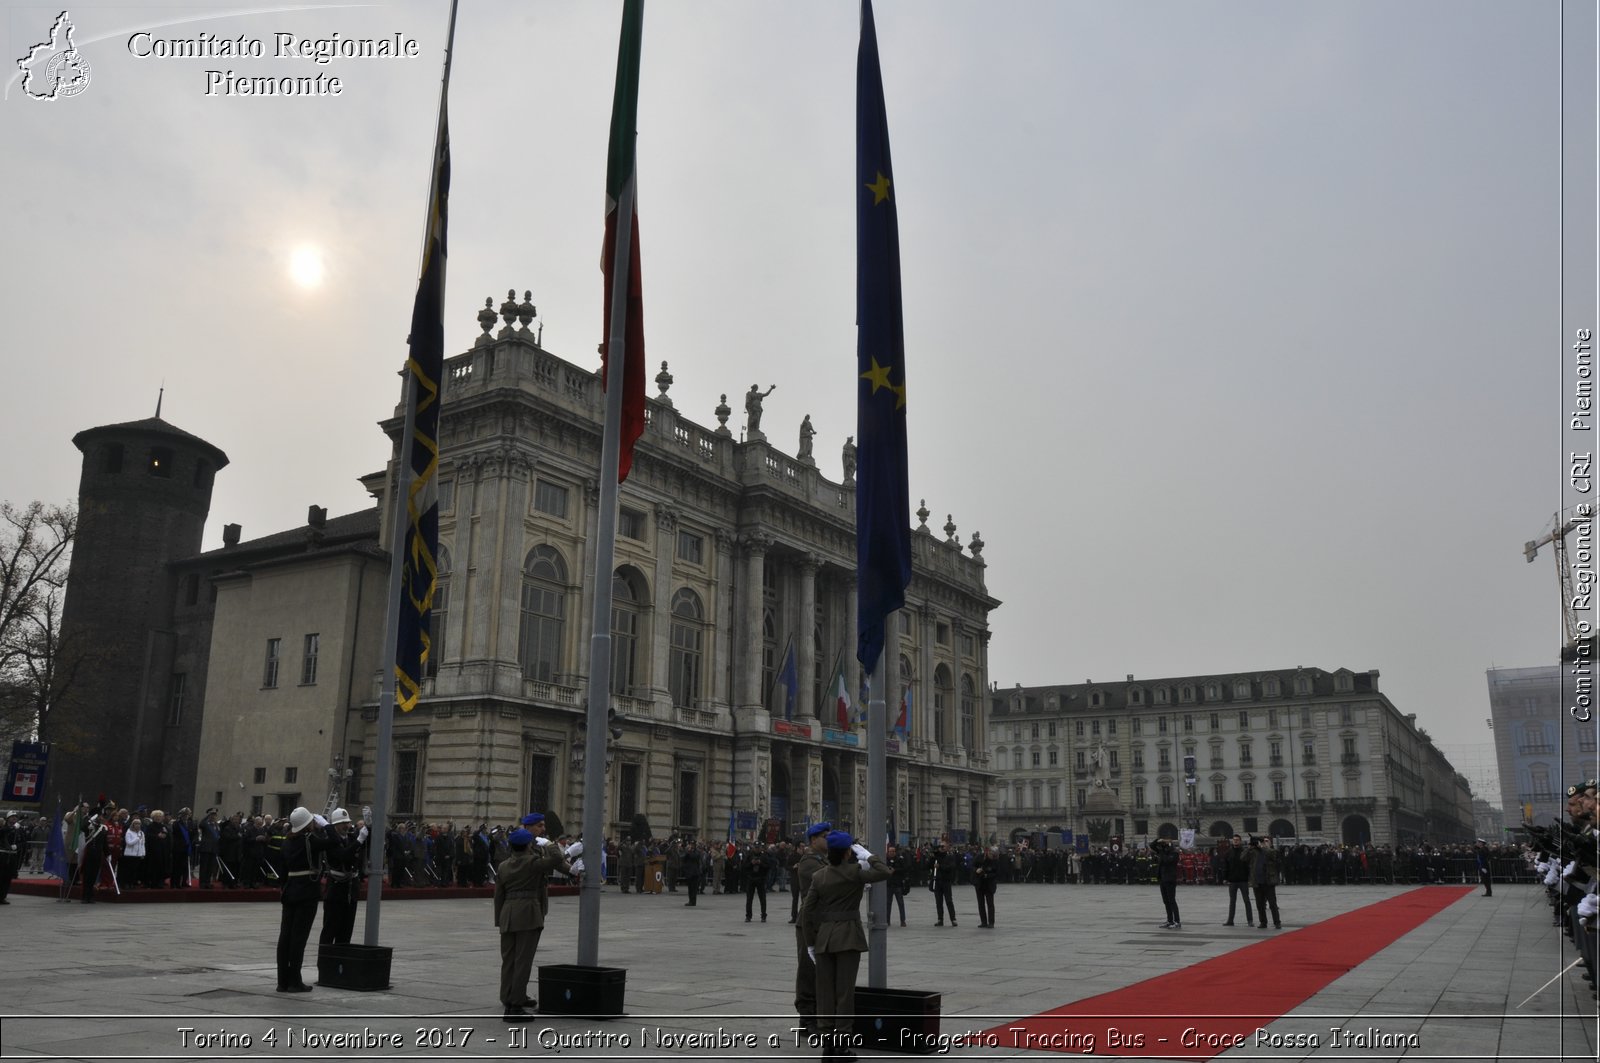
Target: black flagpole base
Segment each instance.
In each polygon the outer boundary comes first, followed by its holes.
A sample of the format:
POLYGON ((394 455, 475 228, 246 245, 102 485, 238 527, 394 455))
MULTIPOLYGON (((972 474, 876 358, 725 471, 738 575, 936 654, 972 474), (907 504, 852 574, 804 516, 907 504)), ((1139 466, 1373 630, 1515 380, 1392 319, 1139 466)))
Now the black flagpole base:
POLYGON ((324 944, 317 947, 318 986, 364 991, 386 990, 391 988, 390 977, 393 949, 388 947, 351 944, 338 945, 324 944))
POLYGON ((855 994, 855 1017, 854 1032, 861 1048, 910 1054, 930 1054, 949 1051, 940 1045, 939 1032, 942 994, 934 992, 857 986, 855 994))
POLYGON ((626 968, 565 964, 539 965, 538 972, 538 1009, 540 1013, 598 1019, 615 1019, 624 1017, 626 968))

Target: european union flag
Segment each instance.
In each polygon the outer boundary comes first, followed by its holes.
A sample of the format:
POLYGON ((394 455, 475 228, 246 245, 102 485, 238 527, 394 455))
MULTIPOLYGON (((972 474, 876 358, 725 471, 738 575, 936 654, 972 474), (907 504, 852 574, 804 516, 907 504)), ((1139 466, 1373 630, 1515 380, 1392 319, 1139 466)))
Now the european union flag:
POLYGON ((906 387, 897 214, 898 192, 893 175, 877 44, 870 0, 863 0, 858 64, 855 198, 857 203, 858 459, 856 498, 858 586, 858 660, 870 674, 883 651, 888 616, 905 604, 905 591, 912 573, 906 431, 906 387))
POLYGON ((399 546, 402 565, 398 644, 396 648, 396 702, 403 712, 414 709, 420 696, 425 666, 432 652, 430 613, 437 583, 438 517, 437 495, 438 429, 444 356, 443 309, 445 286, 447 207, 450 178, 450 153, 445 103, 443 99, 434 161, 435 171, 425 259, 414 304, 407 367, 411 380, 407 392, 411 406, 412 435, 401 441, 401 457, 410 467, 406 525, 399 546))

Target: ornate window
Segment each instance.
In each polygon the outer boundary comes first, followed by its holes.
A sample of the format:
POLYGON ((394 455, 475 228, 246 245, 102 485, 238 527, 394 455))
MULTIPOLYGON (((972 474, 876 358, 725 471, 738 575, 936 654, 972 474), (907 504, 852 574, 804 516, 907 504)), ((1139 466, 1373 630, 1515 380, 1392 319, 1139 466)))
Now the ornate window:
MULTIPOLYGON (((960 718, 960 731, 961 745, 966 749, 971 750, 975 748, 975 728, 977 695, 975 683, 970 674, 964 674, 961 683, 960 718)), ((1053 732, 1054 726, 1053 722, 1050 726, 1053 732)))
POLYGON ((524 565, 521 604, 521 626, 519 634, 519 660, 524 678, 545 682, 551 681, 560 668, 564 623, 567 571, 562 555, 553 547, 541 544, 530 552, 524 565))
POLYGON ((633 688, 639 680, 639 653, 642 630, 642 619, 647 599, 642 586, 637 585, 628 569, 615 573, 612 583, 611 633, 612 637, 611 693, 624 695, 631 694, 633 688))
POLYGON ((671 651, 669 685, 674 704, 680 707, 694 707, 701 696, 701 681, 703 666, 704 615, 700 598, 693 590, 682 588, 675 593, 671 603, 671 651))
POLYGON ((430 677, 436 676, 444 653, 445 637, 449 606, 451 564, 448 550, 442 544, 437 548, 436 567, 437 576, 432 608, 429 617, 429 646, 428 659, 425 665, 425 674, 430 677))

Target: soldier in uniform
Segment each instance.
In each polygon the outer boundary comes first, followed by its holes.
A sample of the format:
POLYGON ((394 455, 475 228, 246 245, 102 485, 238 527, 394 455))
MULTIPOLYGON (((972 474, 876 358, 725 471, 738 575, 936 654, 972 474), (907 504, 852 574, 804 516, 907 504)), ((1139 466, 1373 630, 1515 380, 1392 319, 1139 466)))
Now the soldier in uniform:
POLYGON ((311 991, 312 987, 303 982, 301 972, 306 944, 316 917, 319 894, 317 875, 323 844, 321 836, 314 829, 313 814, 303 806, 293 809, 289 819, 289 834, 283 845, 284 871, 281 898, 282 912, 276 952, 278 992, 298 993, 311 991))
POLYGON ((543 815, 531 814, 534 823, 513 831, 508 837, 511 852, 499 866, 494 895, 494 917, 500 936, 501 969, 499 993, 506 1023, 525 1022, 532 1018, 525 1009, 538 1006, 526 993, 533 963, 544 925, 548 901, 547 877, 554 870, 570 870, 557 846, 544 837, 543 815), (530 853, 529 848, 537 841, 537 853, 530 853))
POLYGON ((630 892, 635 872, 635 865, 634 848, 628 835, 625 833, 618 848, 618 882, 621 893, 626 894, 630 892))
POLYGON ((238 811, 221 824, 220 831, 219 854, 223 884, 230 888, 240 885, 241 875, 244 871, 243 858, 243 839, 245 827, 243 813, 238 811))
POLYGON ((829 1040, 823 1054, 853 1058, 848 1046, 855 1012, 855 986, 861 953, 868 947, 860 915, 860 902, 866 884, 888 880, 893 872, 884 859, 857 845, 847 832, 836 831, 826 835, 827 865, 814 872, 801 911, 809 952, 816 966, 817 1026, 822 1036, 829 1040))
POLYGON ((678 877, 685 883, 689 898, 684 906, 696 906, 696 901, 702 886, 704 875, 704 858, 697 844, 692 841, 686 841, 683 845, 678 877))
POLYGON ((335 808, 329 818, 329 824, 324 833, 324 858, 326 882, 323 900, 323 920, 318 944, 344 945, 351 941, 358 902, 363 869, 363 852, 368 830, 364 824, 358 832, 352 830, 352 822, 345 808, 335 808))
MULTIPOLYGON (((797 963, 795 990, 795 1006, 802 1030, 808 1037, 819 1032, 817 1025, 817 998, 816 967, 809 953, 809 944, 804 926, 796 922, 795 934, 797 963)), ((819 822, 807 829, 807 846, 794 865, 795 892, 803 899, 808 893, 815 873, 827 865, 827 836, 832 830, 831 823, 819 822)))

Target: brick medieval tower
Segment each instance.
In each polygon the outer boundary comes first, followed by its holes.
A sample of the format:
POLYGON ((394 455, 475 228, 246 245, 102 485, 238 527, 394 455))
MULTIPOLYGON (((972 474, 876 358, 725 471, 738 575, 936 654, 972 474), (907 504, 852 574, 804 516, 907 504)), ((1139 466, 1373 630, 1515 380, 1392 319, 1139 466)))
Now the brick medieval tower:
POLYGON ((67 804, 102 793, 124 804, 148 803, 171 810, 194 795, 175 791, 174 780, 193 787, 193 753, 183 735, 198 726, 198 704, 187 705, 173 663, 180 649, 174 617, 182 593, 196 594, 199 587, 181 588, 171 563, 199 555, 215 475, 230 459, 217 447, 162 420, 158 414, 150 419, 86 429, 72 439, 83 455, 78 501, 79 519, 62 618, 63 645, 82 648, 82 664, 61 704, 51 708, 44 738, 53 743, 47 800, 59 797, 67 804), (192 761, 186 769, 165 762, 175 757, 192 761))

